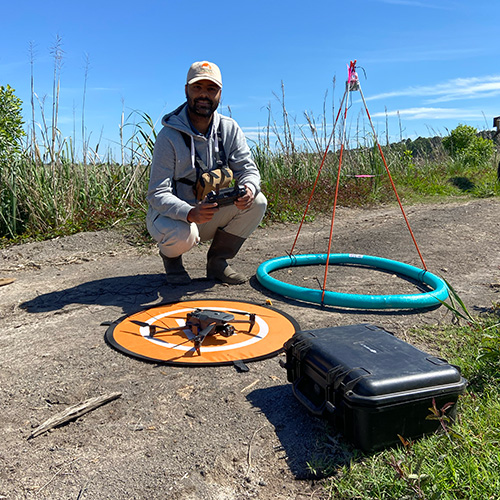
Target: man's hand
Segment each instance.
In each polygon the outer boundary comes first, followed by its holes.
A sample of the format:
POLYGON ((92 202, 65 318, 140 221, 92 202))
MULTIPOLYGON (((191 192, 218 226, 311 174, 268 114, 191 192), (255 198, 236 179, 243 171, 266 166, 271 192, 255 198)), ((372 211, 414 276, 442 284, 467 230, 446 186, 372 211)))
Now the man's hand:
POLYGON ((188 212, 187 221, 191 223, 193 222, 198 224, 202 224, 211 220, 216 212, 218 211, 218 207, 217 203, 207 203, 203 202, 203 203, 198 204, 188 212))
POLYGON ((254 199, 254 195, 251 189, 247 186, 245 186, 246 191, 245 195, 237 199, 234 203, 236 207, 240 210, 243 210, 249 208, 252 204, 254 199))

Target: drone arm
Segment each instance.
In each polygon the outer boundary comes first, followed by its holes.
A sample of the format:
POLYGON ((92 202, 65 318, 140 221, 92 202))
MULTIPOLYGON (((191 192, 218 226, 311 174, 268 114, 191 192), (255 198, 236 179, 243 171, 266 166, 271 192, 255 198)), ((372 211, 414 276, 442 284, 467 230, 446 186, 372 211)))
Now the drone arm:
POLYGON ((211 323, 205 327, 201 332, 196 335, 193 340, 195 349, 200 356, 201 354, 201 345, 206 337, 209 335, 213 328, 215 324, 216 323, 211 323))

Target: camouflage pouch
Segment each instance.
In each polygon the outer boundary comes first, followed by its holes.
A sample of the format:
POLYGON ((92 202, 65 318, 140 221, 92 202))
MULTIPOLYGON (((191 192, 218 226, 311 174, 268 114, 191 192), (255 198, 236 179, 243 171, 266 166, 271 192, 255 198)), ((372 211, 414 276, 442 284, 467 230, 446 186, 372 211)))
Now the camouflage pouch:
POLYGON ((233 174, 230 168, 226 166, 216 169, 215 169, 201 174, 194 187, 194 192, 198 201, 202 201, 210 191, 218 192, 222 189, 229 187, 233 180, 233 174))

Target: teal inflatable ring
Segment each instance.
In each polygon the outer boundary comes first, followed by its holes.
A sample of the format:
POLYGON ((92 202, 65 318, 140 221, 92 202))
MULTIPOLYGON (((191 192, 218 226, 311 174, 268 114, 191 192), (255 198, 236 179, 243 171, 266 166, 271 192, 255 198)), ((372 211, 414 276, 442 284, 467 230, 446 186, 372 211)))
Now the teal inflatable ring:
POLYGON ((327 254, 303 254, 305 255, 285 256, 271 259, 261 264, 257 270, 257 279, 266 288, 281 295, 303 301, 335 306, 360 309, 403 309, 426 308, 441 305, 448 297, 449 291, 445 281, 428 271, 403 263, 383 258, 373 256, 353 254, 329 254, 328 264, 342 264, 346 263, 390 271, 419 282, 433 288, 429 292, 412 294, 378 295, 367 295, 343 293, 306 288, 282 282, 269 275, 274 271, 283 268, 306 265, 326 264, 327 254))

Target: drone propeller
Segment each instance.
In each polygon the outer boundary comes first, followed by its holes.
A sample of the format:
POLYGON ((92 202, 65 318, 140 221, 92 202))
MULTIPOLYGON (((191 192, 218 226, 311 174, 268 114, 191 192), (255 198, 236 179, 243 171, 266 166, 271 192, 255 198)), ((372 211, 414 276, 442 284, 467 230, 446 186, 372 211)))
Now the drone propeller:
POLYGON ((173 331, 181 331, 185 329, 185 326, 181 327, 176 327, 170 328, 160 327, 156 325, 143 322, 136 320, 129 320, 133 323, 138 325, 139 326, 144 327, 148 327, 149 329, 149 337, 153 337, 158 333, 168 332, 173 331))
POLYGON ((255 313, 251 313, 253 314, 250 314, 250 325, 249 331, 250 333, 254 326, 255 325, 256 317, 255 313))
POLYGON ((249 327, 248 333, 252 331, 254 324, 255 326, 256 321, 256 317, 255 313, 243 313, 249 315, 249 319, 247 320, 233 320, 230 322, 231 324, 238 323, 249 323, 250 325, 250 329, 249 327))
POLYGON ((244 312, 246 311, 231 310, 227 309, 229 310, 224 310, 229 313, 243 315, 249 316, 254 313, 252 313, 244 312))
POLYGON ((234 314, 245 315, 249 317, 249 319, 248 320, 238 319, 234 319, 229 322, 232 323, 250 323, 250 327, 248 331, 249 332, 251 332, 256 321, 256 314, 254 313, 250 313, 242 311, 232 310, 226 310, 226 312, 234 314))
MULTIPOLYGON (((139 326, 144 327, 156 326, 157 325, 152 325, 149 323, 137 320, 131 320, 129 321, 139 326)), ((158 329, 165 329, 167 328, 157 326, 158 329)))
MULTIPOLYGON (((226 311, 235 314, 245 315, 248 316, 254 315, 257 313, 252 313, 244 311, 232 310, 227 309, 229 310, 226 311)), ((263 312, 259 312, 259 316, 262 317, 270 317, 270 315, 263 312)))
MULTIPOLYGON (((170 319, 185 319, 189 314, 208 313, 223 314, 223 313, 243 315, 251 317, 251 315, 255 317, 255 313, 251 313, 243 311, 226 309, 222 311, 217 310, 208 308, 207 309, 203 308, 194 308, 191 312, 187 312, 184 316, 169 316, 170 319)), ((236 321, 243 321, 241 320, 231 320, 231 322, 236 321)))
MULTIPOLYGON (((191 311, 197 313, 209 313, 211 312, 219 314, 224 313, 237 314, 250 316, 248 315, 254 314, 243 311, 237 310, 224 309, 222 310, 207 308, 195 308, 191 311)), ((171 318, 183 319, 186 317, 185 316, 181 318, 173 316, 168 316, 171 318)))

